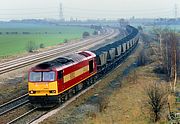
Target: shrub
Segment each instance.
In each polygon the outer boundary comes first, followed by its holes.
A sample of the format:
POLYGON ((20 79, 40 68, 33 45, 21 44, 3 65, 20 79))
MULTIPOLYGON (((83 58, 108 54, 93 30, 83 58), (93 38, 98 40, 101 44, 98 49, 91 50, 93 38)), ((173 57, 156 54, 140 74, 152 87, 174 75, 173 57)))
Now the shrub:
POLYGON ((45 46, 42 42, 39 46, 41 48, 45 48, 45 46))
POLYGON ((94 35, 98 35, 98 31, 94 31, 93 34, 94 35))
POLYGON ((84 38, 88 37, 89 36, 90 36, 89 32, 84 32, 82 36, 84 38))
POLYGON ((149 112, 150 116, 150 118, 151 118, 153 122, 155 122, 159 121, 165 112, 166 109, 168 104, 168 93, 169 95, 168 87, 164 84, 160 82, 154 82, 150 84, 144 88, 146 97, 145 102, 145 106, 149 112))
POLYGON ((67 43, 68 41, 68 39, 64 39, 64 43, 67 43))

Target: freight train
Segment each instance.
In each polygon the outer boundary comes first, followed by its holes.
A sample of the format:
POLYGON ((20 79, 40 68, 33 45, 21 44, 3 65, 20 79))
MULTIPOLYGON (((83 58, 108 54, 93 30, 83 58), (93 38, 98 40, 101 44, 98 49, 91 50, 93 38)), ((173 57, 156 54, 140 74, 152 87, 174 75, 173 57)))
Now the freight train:
POLYGON ((128 56, 138 43, 139 39, 139 33, 137 29, 133 27, 128 25, 126 28, 128 35, 122 39, 92 51, 82 51, 70 54, 66 56, 60 57, 53 60, 42 63, 35 66, 30 69, 28 75, 28 85, 29 101, 34 105, 39 107, 55 105, 59 103, 62 103, 85 88, 96 82, 100 78, 118 65, 128 56))

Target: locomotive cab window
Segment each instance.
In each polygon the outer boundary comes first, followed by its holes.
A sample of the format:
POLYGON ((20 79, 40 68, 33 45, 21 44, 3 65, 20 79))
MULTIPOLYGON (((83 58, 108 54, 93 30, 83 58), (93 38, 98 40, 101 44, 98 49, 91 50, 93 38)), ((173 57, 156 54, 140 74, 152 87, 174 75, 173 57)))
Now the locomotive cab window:
POLYGON ((63 71, 61 70, 62 71, 58 71, 58 79, 62 79, 63 77, 63 71))
POLYGON ((33 82, 37 82, 50 81, 54 81, 55 79, 55 72, 51 71, 49 72, 30 72, 29 81, 33 82))
POLYGON ((54 81, 55 79, 55 72, 51 71, 52 72, 43 72, 43 81, 54 81))
POLYGON ((40 72, 30 72, 29 81, 35 82, 36 81, 41 81, 42 75, 42 73, 40 72))
POLYGON ((89 63, 89 73, 92 73, 93 71, 93 67, 94 69, 93 64, 93 60, 90 60, 89 63))

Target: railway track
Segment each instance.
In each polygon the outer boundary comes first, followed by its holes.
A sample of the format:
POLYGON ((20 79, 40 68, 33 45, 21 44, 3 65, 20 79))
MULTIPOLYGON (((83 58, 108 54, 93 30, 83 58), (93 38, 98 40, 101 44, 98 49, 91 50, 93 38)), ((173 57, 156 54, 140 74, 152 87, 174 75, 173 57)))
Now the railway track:
POLYGON ((26 95, 23 95, 8 102, 4 104, 0 105, 0 116, 2 116, 2 115, 7 113, 23 105, 28 103, 29 102, 28 98, 28 94, 24 94, 26 95))
POLYGON ((50 111, 48 110, 39 111, 36 107, 33 107, 29 102, 28 98, 28 94, 25 94, 8 102, 4 104, 0 105, 0 119, 2 119, 5 117, 9 117, 7 119, 2 121, 0 120, 0 123, 5 123, 9 124, 16 123, 16 122, 19 123, 19 121, 30 116, 32 116, 33 118, 34 119, 28 121, 28 119, 25 120, 27 120, 26 123, 27 123, 31 121, 35 120, 39 117, 40 117, 44 114, 45 114, 50 111), (32 115, 34 112, 36 114, 34 114, 35 116, 34 117, 32 115), (23 112, 18 112, 18 111, 22 111, 23 112), (38 112, 38 117, 37 115, 38 112))
POLYGON ((65 46, 44 52, 38 54, 25 57, 14 60, 0 64, 0 75, 17 69, 30 65, 36 63, 44 61, 48 59, 54 58, 68 52, 71 52, 83 47, 91 46, 92 44, 96 44, 101 41, 105 39, 111 38, 117 35, 118 33, 111 29, 111 31, 109 28, 109 30, 105 35, 91 39, 90 39, 83 41, 67 45, 68 46, 65 46))
POLYGON ((28 110, 33 107, 29 107, 32 106, 29 102, 28 98, 28 94, 25 94, 8 102, 4 104, 0 105, 0 122, 1 124, 8 123, 8 121, 10 121, 26 112, 26 110, 28 110), (5 118, 7 119, 4 119, 5 118))
POLYGON ((18 122, 19 123, 18 121, 25 117, 29 115, 37 110, 37 108, 34 108, 30 110, 18 117, 8 122, 7 124, 11 124, 16 123, 18 122))

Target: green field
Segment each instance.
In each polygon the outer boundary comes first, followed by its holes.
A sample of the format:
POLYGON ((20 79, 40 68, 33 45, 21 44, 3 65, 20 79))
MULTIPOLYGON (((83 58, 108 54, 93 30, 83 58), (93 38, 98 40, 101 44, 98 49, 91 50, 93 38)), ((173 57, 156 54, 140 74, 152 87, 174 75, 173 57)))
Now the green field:
POLYGON ((35 26, 37 25, 29 26, 6 26, 0 25, 0 58, 6 56, 8 56, 17 54, 21 53, 26 52, 27 45, 29 41, 35 42, 35 43, 38 48, 40 44, 44 44, 45 47, 50 46, 56 45, 61 43, 64 42, 65 39, 70 40, 74 39, 78 39, 82 37, 82 33, 85 31, 87 31, 92 34, 93 30, 89 28, 85 27, 69 26, 65 26, 45 25, 41 25, 35 26), (28 32, 28 34, 23 34, 23 32, 26 33, 28 32), (15 33, 17 34, 12 34, 15 33))

